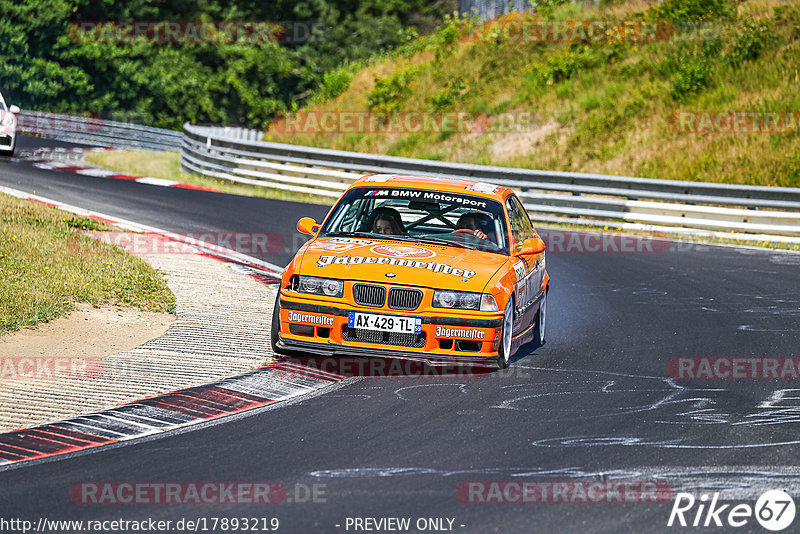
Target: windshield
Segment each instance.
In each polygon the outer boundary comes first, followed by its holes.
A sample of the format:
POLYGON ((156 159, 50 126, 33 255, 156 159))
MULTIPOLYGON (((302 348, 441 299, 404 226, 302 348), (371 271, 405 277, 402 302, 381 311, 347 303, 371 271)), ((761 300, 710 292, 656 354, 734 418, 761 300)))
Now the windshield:
POLYGON ((430 242, 508 255, 506 224, 501 203, 479 197, 418 189, 396 188, 372 189, 368 187, 359 187, 348 192, 338 203, 325 223, 321 232, 321 236, 334 236, 366 234, 370 236, 389 236, 393 239, 430 242))

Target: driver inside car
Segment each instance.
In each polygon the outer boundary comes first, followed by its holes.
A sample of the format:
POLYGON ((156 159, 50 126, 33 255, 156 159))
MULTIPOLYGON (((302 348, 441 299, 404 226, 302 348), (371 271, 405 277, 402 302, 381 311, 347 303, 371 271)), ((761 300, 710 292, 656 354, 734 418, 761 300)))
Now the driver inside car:
POLYGON ((472 234, 476 237, 482 239, 487 239, 487 233, 480 228, 485 225, 484 215, 477 213, 465 213, 460 216, 456 225, 456 231, 461 230, 473 230, 472 234))

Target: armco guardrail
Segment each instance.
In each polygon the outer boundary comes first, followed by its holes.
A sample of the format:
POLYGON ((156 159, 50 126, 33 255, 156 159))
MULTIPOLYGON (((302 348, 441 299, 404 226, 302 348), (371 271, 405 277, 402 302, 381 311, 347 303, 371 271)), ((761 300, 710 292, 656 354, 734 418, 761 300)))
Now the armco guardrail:
POLYGON ((99 118, 23 110, 18 115, 18 132, 98 147, 153 150, 179 150, 181 143, 181 132, 122 122, 105 120, 99 118))
POLYGON ((508 186, 516 189, 534 221, 622 226, 694 233, 728 233, 733 232, 786 237, 788 241, 800 242, 800 188, 752 186, 611 176, 597 174, 544 171, 443 162, 323 149, 251 140, 255 134, 226 134, 224 129, 195 126, 187 123, 184 127, 181 164, 187 172, 266 187, 314 194, 334 198, 358 177, 366 173, 396 173, 448 178, 466 178, 508 186))

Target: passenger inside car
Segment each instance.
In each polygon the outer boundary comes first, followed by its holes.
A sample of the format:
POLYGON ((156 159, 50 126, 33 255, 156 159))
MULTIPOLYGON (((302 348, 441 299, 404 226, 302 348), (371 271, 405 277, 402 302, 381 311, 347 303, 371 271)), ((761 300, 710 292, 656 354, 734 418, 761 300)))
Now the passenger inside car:
POLYGON ((400 215, 398 211, 392 208, 384 207, 379 207, 372 211, 369 218, 367 226, 374 233, 386 235, 403 235, 407 233, 400 215))

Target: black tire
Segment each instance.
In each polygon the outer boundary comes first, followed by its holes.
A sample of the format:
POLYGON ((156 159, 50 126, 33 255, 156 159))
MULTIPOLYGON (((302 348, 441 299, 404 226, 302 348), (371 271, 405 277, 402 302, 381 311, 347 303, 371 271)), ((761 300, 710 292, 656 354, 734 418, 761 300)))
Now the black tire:
POLYGON ((271 332, 271 347, 273 352, 282 355, 286 353, 277 346, 280 328, 280 290, 276 296, 272 319, 271 332))
POLYGON ((513 333, 513 300, 510 300, 507 306, 504 314, 502 331, 500 344, 498 348, 499 356, 497 361, 499 369, 506 369, 510 363, 510 355, 513 333))
POLYGON ((545 290, 540 303, 540 307, 536 317, 536 321, 534 329, 534 341, 538 346, 542 346, 545 342, 546 320, 546 312, 547 290, 545 290))

